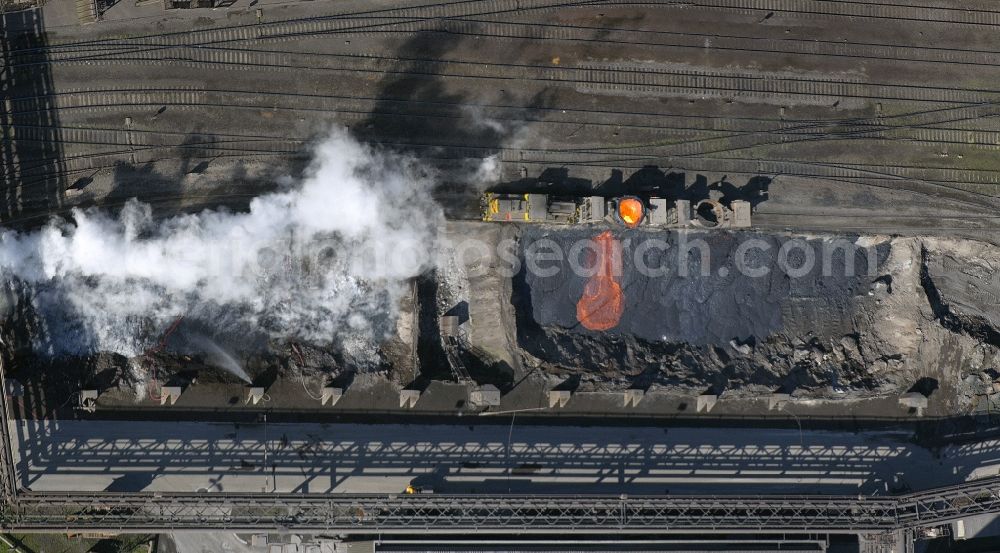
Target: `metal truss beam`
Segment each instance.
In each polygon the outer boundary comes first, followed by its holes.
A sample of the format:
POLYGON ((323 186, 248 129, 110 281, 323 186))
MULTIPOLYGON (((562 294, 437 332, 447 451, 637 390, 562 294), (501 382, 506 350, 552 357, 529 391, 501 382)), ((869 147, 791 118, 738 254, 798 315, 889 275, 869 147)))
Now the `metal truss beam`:
POLYGON ((605 531, 660 532, 704 530, 759 531, 885 532, 938 524, 973 514, 1000 513, 1000 477, 957 486, 893 497, 794 496, 630 496, 418 495, 161 493, 74 493, 20 492, 8 497, 0 518, 3 530, 34 531, 58 531, 95 529, 128 532, 219 529, 240 530, 371 532, 387 533, 493 531, 502 532, 605 531))
POLYGON ((179 494, 121 493, 20 493, 7 501, 0 522, 5 530, 32 531, 53 531, 93 529, 142 532, 146 531, 224 529, 365 532, 461 532, 473 530, 507 532, 583 531, 597 532, 608 531, 663 532, 708 529, 746 531, 886 532, 941 523, 972 514, 1000 513, 1000 478, 971 484, 905 496, 878 498, 810 496, 573 496, 401 495, 245 494, 203 493, 179 494))
MULTIPOLYGON (((276 494, 178 493, 60 493, 19 491, 4 495, 0 529, 30 532, 89 530, 132 532, 223 529, 270 531, 334 531, 348 533, 439 533, 475 531, 528 532, 578 531, 599 533, 611 530, 634 532, 686 532, 708 529, 741 532, 779 531, 881 533, 938 524, 969 515, 1000 512, 1000 477, 956 486, 894 497, 828 496, 628 496, 432 495, 276 494)), ((0 476, 11 470, 9 450, 0 457, 0 476)), ((9 435, 0 429, 0 437, 9 445, 9 435)))
POLYGON ((13 457, 12 441, 10 435, 10 428, 8 423, 11 419, 7 391, 7 383, 5 375, 5 364, 0 354, 0 492, 6 503, 15 496, 17 489, 17 477, 13 457))
MULTIPOLYGON (((687 532, 710 529, 737 532, 786 531, 881 534, 941 523, 972 514, 1000 513, 1000 477, 957 486, 892 497, 832 496, 738 496, 478 495, 242 494, 214 493, 58 493, 19 491, 13 462, 7 397, 4 388, 0 392, 0 526, 3 531, 37 532, 98 530, 124 532, 203 530, 231 530, 366 533, 451 533, 483 531, 527 533, 562 532, 687 532)), ((0 386, 5 386, 3 362, 0 358, 0 386)))
POLYGON ((417 531, 436 532, 495 531, 501 532, 606 531, 660 532, 701 530, 762 531, 885 532, 937 524, 972 514, 1000 513, 1000 478, 948 488, 894 497, 772 496, 626 496, 421 495, 158 493, 21 493, 8 504, 0 520, 5 530, 44 531, 75 529, 134 531, 230 529, 405 533, 417 531))
POLYGON ((21 495, 5 514, 4 527, 27 531, 75 529, 98 529, 124 531, 231 529, 406 533, 424 530, 429 532, 488 531, 508 532, 555 531, 689 531, 701 529, 829 531, 833 532, 886 531, 898 527, 897 502, 890 498, 762 497, 675 497, 412 495, 385 496, 278 494, 67 494, 35 493, 21 495))

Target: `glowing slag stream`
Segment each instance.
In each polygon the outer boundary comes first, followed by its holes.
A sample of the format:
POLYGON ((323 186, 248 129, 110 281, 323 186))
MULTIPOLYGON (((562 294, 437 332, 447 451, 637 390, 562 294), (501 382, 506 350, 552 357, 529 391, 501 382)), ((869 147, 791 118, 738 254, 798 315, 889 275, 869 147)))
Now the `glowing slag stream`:
POLYGON ((612 235, 610 231, 606 231, 593 239, 596 245, 594 264, 594 273, 586 283, 581 297, 577 304, 577 319, 587 329, 597 331, 606 331, 618 325, 624 309, 624 299, 622 290, 617 278, 615 269, 621 266, 621 244, 612 235))

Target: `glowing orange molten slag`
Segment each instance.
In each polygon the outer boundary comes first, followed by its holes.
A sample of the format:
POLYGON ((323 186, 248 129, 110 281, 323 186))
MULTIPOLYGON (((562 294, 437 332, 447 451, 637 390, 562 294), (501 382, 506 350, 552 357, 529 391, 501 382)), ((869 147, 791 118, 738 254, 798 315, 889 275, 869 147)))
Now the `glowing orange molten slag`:
POLYGON ((618 202, 618 212, 622 221, 627 227, 632 228, 636 227, 642 219, 644 212, 642 202, 634 198, 624 198, 618 202))
POLYGON ((610 231, 606 231, 593 239, 596 245, 594 260, 594 273, 586 283, 581 297, 577 304, 577 319, 585 328, 596 331, 606 331, 618 325, 624 309, 624 299, 622 289, 617 279, 616 268, 621 267, 621 244, 612 236, 610 231))

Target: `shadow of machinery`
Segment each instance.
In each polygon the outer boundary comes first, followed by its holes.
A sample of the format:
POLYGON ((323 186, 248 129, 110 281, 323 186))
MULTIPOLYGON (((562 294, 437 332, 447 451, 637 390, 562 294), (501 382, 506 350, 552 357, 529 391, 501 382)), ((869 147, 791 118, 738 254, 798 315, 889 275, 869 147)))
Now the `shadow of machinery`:
MULTIPOLYGON (((230 161, 222 156, 216 148, 219 138, 214 134, 202 132, 190 132, 176 147, 178 154, 176 168, 165 169, 151 162, 133 159, 119 159, 110 167, 112 179, 110 191, 100 197, 92 196, 86 187, 92 179, 86 176, 73 182, 68 188, 77 192, 72 201, 76 206, 89 207, 98 205, 112 212, 117 212, 133 197, 152 207, 154 215, 159 216, 224 207, 243 212, 257 195, 275 190, 277 179, 283 168, 275 167, 256 175, 249 175, 244 161, 240 159, 230 161), (213 189, 210 193, 191 194, 192 179, 203 178, 206 182, 237 183, 241 188, 235 191, 228 187, 225 191, 213 189), (241 187, 253 188, 252 194, 241 187)), ((303 151, 292 156, 287 167, 291 175, 302 175, 311 157, 303 151)))
POLYGON ((58 132, 59 122, 53 99, 53 81, 45 50, 47 43, 41 9, 29 9, 20 11, 0 14, 0 55, 2 59, 0 72, 0 127, 3 137, 0 141, 0 161, 2 165, 3 195, 0 201, 0 224, 9 228, 28 228, 44 224, 51 213, 57 212, 63 208, 67 172, 62 160, 62 150, 58 132))
POLYGON ((363 120, 351 126, 352 134, 362 141, 376 143, 396 151, 410 154, 441 171, 442 177, 433 193, 450 217, 462 217, 478 212, 479 190, 463 182, 485 158, 497 154, 518 129, 507 119, 526 119, 530 113, 551 103, 552 91, 544 89, 526 98, 505 90, 491 90, 489 103, 506 106, 503 120, 497 121, 487 115, 482 84, 472 79, 459 79, 446 77, 447 58, 458 59, 464 51, 477 47, 477 37, 448 33, 442 28, 432 28, 418 32, 399 46, 394 55, 402 59, 387 70, 378 85, 374 107, 363 120))
POLYGON ((539 193, 560 196, 577 196, 592 195, 610 197, 629 195, 646 195, 660 197, 670 200, 690 200, 692 204, 705 199, 716 199, 728 207, 732 201, 740 200, 747 201, 753 208, 769 199, 768 189, 772 179, 767 176, 759 175, 748 178, 744 184, 738 185, 732 182, 726 176, 710 184, 704 175, 696 174, 691 181, 685 172, 666 172, 656 166, 646 166, 634 172, 626 178, 621 170, 615 169, 607 180, 597 184, 587 179, 572 176, 566 167, 552 167, 544 169, 537 177, 526 177, 518 180, 501 183, 491 188, 491 192, 506 193, 539 193))

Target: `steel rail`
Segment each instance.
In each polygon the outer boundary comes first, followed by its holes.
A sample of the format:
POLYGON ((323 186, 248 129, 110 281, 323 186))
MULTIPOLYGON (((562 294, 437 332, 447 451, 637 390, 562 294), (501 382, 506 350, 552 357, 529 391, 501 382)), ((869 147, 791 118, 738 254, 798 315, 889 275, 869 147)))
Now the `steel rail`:
MULTIPOLYGON (((625 154, 610 157, 606 154, 585 151, 553 159, 537 151, 465 146, 429 145, 406 143, 388 144, 405 148, 446 148, 455 152, 449 156, 424 156, 427 161, 443 161, 481 157, 499 151, 506 161, 532 167, 558 166, 629 168, 634 169, 653 164, 694 171, 718 171, 730 174, 760 174, 819 179, 893 190, 964 203, 973 208, 987 209, 995 206, 998 182, 980 171, 924 167, 887 167, 767 159, 751 160, 736 158, 625 154), (519 160, 505 159, 520 152, 532 155, 519 160), (939 174, 921 176, 915 173, 928 171, 939 174)), ((226 157, 295 156, 293 150, 282 148, 262 149, 258 147, 235 148, 209 144, 187 145, 141 146, 125 150, 96 152, 57 160, 64 169, 58 173, 68 175, 111 167, 124 156, 136 156, 146 163, 176 159, 209 160, 226 157), (181 151, 184 155, 150 155, 160 150, 181 151), (94 163, 105 158, 109 163, 94 163)), ((50 170, 43 174, 32 169, 45 168, 44 162, 37 167, 27 166, 22 168, 22 177, 32 182, 54 175, 50 170)))
MULTIPOLYGON (((874 118, 859 117, 838 119, 783 119, 763 117, 670 114, 653 112, 588 109, 574 108, 570 106, 530 107, 512 105, 438 101, 429 100, 380 98, 355 95, 279 93, 283 96, 325 103, 323 107, 314 108, 277 106, 268 109, 285 109, 303 111, 342 112, 344 102, 356 102, 358 106, 346 112, 367 115, 375 110, 377 104, 419 107, 423 110, 453 110, 468 107, 484 110, 484 115, 494 118, 515 121, 574 124, 579 125, 582 117, 587 117, 587 124, 619 127, 625 124, 630 127, 654 130, 665 127, 710 132, 718 130, 746 132, 773 129, 775 124, 784 129, 808 129, 816 126, 837 125, 888 125, 892 128, 917 127, 953 122, 976 121, 996 115, 999 103, 971 103, 881 116, 874 118), (597 121, 594 117, 607 117, 607 121, 597 121)), ((70 90, 39 95, 11 98, 28 104, 18 108, 12 104, 11 114, 24 114, 52 108, 41 105, 57 96, 85 96, 97 93, 159 93, 154 102, 167 105, 187 105, 188 97, 181 98, 179 94, 204 91, 240 95, 260 95, 260 91, 238 90, 224 90, 206 91, 200 88, 159 86, 143 88, 134 87, 93 90, 70 90)), ((87 101, 81 105, 75 101, 59 109, 109 107, 103 102, 87 101)), ((411 117, 438 116, 438 112, 420 113, 406 112, 397 115, 411 117)), ((242 107, 212 102, 211 107, 242 107)), ((375 111, 376 115, 391 115, 393 111, 375 111)), ((261 109, 257 104, 246 106, 261 109)))
POLYGON ((881 2, 869 0, 839 0, 832 2, 825 0, 692 0, 685 2, 690 7, 711 8, 727 10, 745 10, 760 13, 782 13, 830 17, 862 18, 866 19, 906 21, 924 23, 941 23, 991 27, 1000 25, 1000 11, 980 9, 963 10, 953 6, 911 4, 899 2, 881 2))
MULTIPOLYGON (((144 62, 209 68, 251 70, 272 69, 289 71, 302 70, 379 75, 400 75, 420 77, 475 79, 503 82, 535 82, 555 86, 583 87, 606 92, 648 92, 703 96, 776 97, 804 97, 824 102, 841 98, 873 100, 921 102, 950 105, 1000 102, 1000 92, 988 89, 933 86, 910 84, 834 80, 818 75, 813 79, 776 74, 764 75, 748 71, 724 69, 693 69, 645 66, 641 64, 595 64, 572 67, 495 62, 490 63, 465 60, 444 60, 356 54, 330 54, 323 57, 329 64, 302 64, 301 56, 289 53, 269 53, 264 61, 254 60, 251 52, 183 47, 173 51, 171 57, 165 58, 150 53, 146 55, 126 54, 113 59, 78 62, 99 65, 118 65, 144 62)), ((59 61, 46 61, 22 66, 53 64, 59 61)))
POLYGON ((16 56, 32 53, 49 52, 90 47, 119 47, 141 41, 146 45, 172 46, 192 43, 201 45, 250 40, 293 37, 297 35, 350 29, 345 23, 359 29, 403 23, 436 22, 467 17, 500 15, 508 13, 543 12, 548 10, 595 6, 620 5, 658 5, 657 1, 603 0, 459 0, 459 1, 353 12, 346 12, 266 22, 258 22, 226 25, 199 30, 174 31, 140 35, 127 38, 108 38, 65 42, 11 50, 10 55, 16 56), (357 20, 367 21, 360 27, 355 24, 357 20))
POLYGON ((180 44, 194 39, 200 40, 199 44, 219 43, 265 37, 253 36, 262 31, 269 34, 297 34, 306 35, 334 29, 320 30, 315 27, 325 22, 338 22, 361 18, 370 20, 395 18, 400 22, 437 21, 476 16, 571 7, 602 6, 633 6, 642 5, 688 9, 695 7, 764 12, 879 19, 994 26, 1000 24, 1000 11, 968 9, 948 6, 842 0, 696 0, 603 0, 556 2, 549 0, 461 0, 452 2, 350 12, 339 12, 326 15, 291 19, 262 23, 257 22, 217 27, 203 30, 156 33, 121 39, 94 39, 13 50, 12 54, 88 46, 119 46, 133 40, 153 41, 162 45, 180 44), (801 6, 819 7, 819 9, 795 9, 801 6), (955 15, 953 18, 934 17, 945 14, 955 15))
MULTIPOLYGON (((583 151, 553 159, 549 155, 562 153, 500 148, 430 145, 410 143, 387 143, 388 146, 418 149, 453 149, 452 155, 428 154, 421 157, 428 161, 446 161, 482 157, 499 151, 504 161, 532 167, 564 166, 626 168, 635 169, 652 164, 693 171, 718 171, 730 174, 761 174, 818 179, 899 191, 939 199, 947 199, 979 209, 991 208, 997 200, 998 177, 989 178, 981 171, 924 167, 890 167, 820 163, 786 160, 755 160, 715 157, 624 154, 614 155, 583 151), (941 172, 933 177, 905 173, 924 171, 941 172), (532 155, 515 160, 507 159, 521 152, 532 155), (976 190, 983 187, 987 192, 976 190)), ((206 160, 235 157, 290 156, 288 152, 271 149, 260 151, 256 148, 227 148, 205 144, 193 147, 163 146, 138 147, 128 150, 100 152, 58 160, 62 170, 38 175, 30 166, 23 169, 24 184, 39 182, 56 174, 67 175, 92 172, 99 169, 112 167, 123 156, 141 156, 143 164, 177 159, 206 160), (185 155, 148 155, 159 150, 181 150, 185 155), (93 163, 106 158, 109 163, 93 163)))
MULTIPOLYGON (((101 108, 112 108, 125 104, 170 105, 185 106, 189 108, 200 106, 213 107, 245 107, 229 105, 221 101, 221 96, 245 95, 250 96, 248 92, 234 90, 168 89, 113 89, 97 91, 55 93, 46 96, 59 109, 80 107, 101 108)), ((566 149, 548 149, 544 151, 548 156, 569 156, 552 162, 571 165, 598 161, 605 162, 658 158, 699 159, 689 153, 675 154, 648 153, 643 149, 650 147, 642 145, 595 149, 586 147, 566 149)), ((969 177, 973 174, 983 175, 1000 172, 992 170, 917 166, 896 166, 897 169, 924 171, 939 171, 949 176, 940 177, 924 175, 918 177, 896 174, 894 178, 917 178, 947 182, 973 182, 985 184, 1000 184, 1000 175, 977 180, 969 177)), ((840 163, 842 167, 863 170, 874 165, 840 163)), ((284 97, 295 97, 310 101, 315 99, 310 95, 285 93, 284 97)), ((794 127, 790 129, 775 129, 762 134, 797 131, 794 127)), ((977 108, 982 109, 993 104, 974 105, 954 109, 977 108)), ((738 158, 714 158, 729 162, 749 161, 738 158)), ((784 163, 805 163, 797 160, 769 160, 784 163)), ((13 101, 15 106, 30 99, 20 98, 13 101)), ((895 127, 883 126, 880 130, 891 131, 895 127)), ((926 125, 917 123, 906 126, 911 127, 926 125)), ((531 151, 523 149, 505 149, 512 151, 531 151)), ((258 106, 248 106, 248 109, 262 109, 258 106)), ((672 144, 663 144, 659 147, 668 147, 672 144)), ((761 134, 750 131, 748 135, 761 134)), ((447 146, 438 144, 429 147, 447 146)), ((538 162, 542 160, 524 160, 538 162)), ((264 93, 254 93, 258 96, 264 93)))
MULTIPOLYGON (((803 121, 718 119, 710 125, 703 123, 699 126, 682 117, 665 114, 658 116, 660 125, 637 125, 619 120, 612 123, 582 120, 578 116, 570 121, 544 119, 520 114, 507 115, 490 113, 489 117, 507 122, 586 125, 654 129, 659 134, 686 136, 684 140, 660 140, 610 146, 600 149, 610 151, 643 147, 669 147, 673 149, 683 146, 688 151, 706 153, 699 145, 740 141, 712 152, 730 151, 756 145, 805 141, 860 138, 864 139, 959 144, 995 148, 1000 147, 1000 131, 941 126, 992 118, 1000 115, 1000 107, 995 104, 978 104, 872 119, 854 119, 819 121, 803 121), (686 133, 697 133, 705 136, 692 137, 686 133)), ((29 139, 50 140, 120 144, 124 142, 126 134, 153 134, 152 130, 55 127, 34 125, 12 125, 19 140, 29 139), (94 140, 94 133, 103 134, 106 138, 94 140), (67 138, 57 137, 52 133, 67 134, 67 138)), ((462 119, 462 114, 433 112, 397 112, 359 104, 357 109, 328 109, 340 116, 462 119)), ((278 140, 283 138, 214 134, 221 138, 243 138, 256 141, 266 138, 278 140)), ((559 149, 565 151, 594 149, 593 145, 559 149)), ((349 102, 370 103, 366 98, 344 98, 349 102)), ((179 135, 183 133, 157 132, 156 136, 179 135)), ((222 105, 212 102, 211 107, 239 107, 234 105, 222 105)), ((167 100, 171 100, 170 91, 160 91, 167 100)), ((294 107, 278 106, 272 109, 295 110, 294 107)), ((287 137, 292 140, 306 141, 307 137, 287 137)), ((122 92, 141 93, 146 91, 140 90, 122 92)), ((72 92, 68 94, 89 94, 85 92, 72 92)))
MULTIPOLYGON (((889 43, 849 42, 712 34, 572 25, 522 21, 503 21, 456 17, 439 19, 419 18, 358 18, 356 24, 349 25, 350 19, 340 19, 319 26, 307 18, 296 24, 283 24, 279 30, 268 31, 260 26, 256 36, 223 41, 178 43, 166 45, 135 39, 124 39, 115 43, 74 47, 70 46, 12 56, 15 64, 96 60, 140 53, 159 52, 169 55, 169 50, 181 47, 219 48, 223 44, 275 42, 334 34, 363 35, 434 33, 445 35, 463 35, 515 40, 583 42, 587 43, 706 50, 706 40, 712 41, 708 49, 752 53, 782 54, 921 63, 937 63, 993 67, 1000 61, 1000 51, 906 45, 889 43), (635 36, 658 37, 662 40, 642 39, 635 36)), ((501 15, 503 11, 477 14, 476 17, 501 15)), ((263 53, 260 49, 239 48, 244 51, 263 53)))

